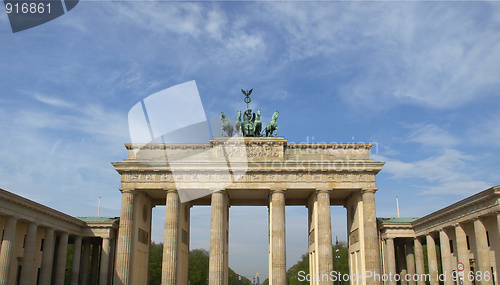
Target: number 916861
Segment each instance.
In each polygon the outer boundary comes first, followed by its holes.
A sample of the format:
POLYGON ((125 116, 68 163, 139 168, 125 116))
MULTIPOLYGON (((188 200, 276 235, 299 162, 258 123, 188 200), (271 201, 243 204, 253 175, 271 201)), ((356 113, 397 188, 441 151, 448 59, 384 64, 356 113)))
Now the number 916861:
POLYGON ((25 3, 6 3, 5 5, 6 11, 8 14, 12 13, 19 14, 39 14, 50 13, 51 11, 51 5, 50 3, 38 2, 39 3, 33 2, 29 3, 23 2, 25 3))

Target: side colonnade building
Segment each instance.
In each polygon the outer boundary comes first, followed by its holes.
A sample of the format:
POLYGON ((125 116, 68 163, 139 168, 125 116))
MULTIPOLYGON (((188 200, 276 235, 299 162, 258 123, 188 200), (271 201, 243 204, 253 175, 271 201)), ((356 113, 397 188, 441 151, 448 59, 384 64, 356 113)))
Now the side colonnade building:
POLYGON ((1 236, 0 259, 0 285, 7 285, 22 284, 20 285, 51 284, 62 285, 69 281, 71 285, 86 284, 112 284, 114 265, 114 254, 118 229, 119 218, 96 217, 80 218, 73 217, 4 190, 0 188, 0 230, 1 236), (72 249, 72 260, 68 261, 68 249, 72 249))
POLYGON ((421 218, 378 218, 378 225, 380 236, 380 245, 382 252, 384 273, 388 276, 398 275, 400 280, 386 280, 385 284, 420 285, 428 284, 433 285, 441 284, 448 285, 499 285, 500 261, 500 186, 495 186, 460 201, 421 218), (462 270, 463 277, 459 276, 462 270))

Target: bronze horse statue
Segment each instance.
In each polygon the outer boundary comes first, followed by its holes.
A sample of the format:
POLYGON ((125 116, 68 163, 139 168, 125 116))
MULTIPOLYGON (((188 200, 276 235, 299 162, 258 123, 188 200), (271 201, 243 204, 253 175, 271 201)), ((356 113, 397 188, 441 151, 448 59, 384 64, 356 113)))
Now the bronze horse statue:
POLYGON ((241 112, 242 111, 238 111, 237 120, 235 124, 236 134, 239 136, 243 136, 242 129, 241 112))
POLYGON ((273 132, 276 131, 276 136, 278 133, 278 131, 277 120, 279 112, 277 110, 273 115, 270 124, 269 122, 266 126, 265 133, 266 131, 266 137, 273 136, 273 132))
POLYGON ((232 137, 233 135, 234 130, 232 125, 231 125, 227 119, 225 114, 223 113, 225 112, 221 112, 221 113, 220 117, 222 121, 221 136, 223 136, 223 132, 225 131, 226 132, 228 137, 232 137))

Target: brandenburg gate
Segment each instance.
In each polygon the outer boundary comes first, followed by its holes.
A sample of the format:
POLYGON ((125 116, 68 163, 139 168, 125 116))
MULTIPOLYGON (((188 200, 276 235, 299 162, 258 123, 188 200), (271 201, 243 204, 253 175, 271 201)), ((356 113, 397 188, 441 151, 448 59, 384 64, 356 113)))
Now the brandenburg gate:
MULTIPOLYGON (((228 237, 229 207, 241 205, 252 206, 269 206, 269 282, 273 285, 286 285, 286 237, 285 206, 290 205, 302 205, 308 207, 308 239, 310 267, 310 274, 328 275, 333 269, 332 236, 330 205, 343 205, 347 210, 349 265, 351 273, 371 271, 374 275, 380 274, 381 266, 375 207, 375 175, 381 170, 384 163, 373 161, 369 156, 371 144, 307 143, 289 143, 282 137, 216 137, 205 144, 182 144, 152 143, 144 145, 126 144, 129 154, 127 159, 112 164, 122 177, 121 187, 122 199, 116 259, 114 284, 147 284, 152 208, 158 205, 166 205, 162 273, 162 284, 188 284, 188 262, 191 206, 211 205, 209 285, 228 285, 228 237)), ((312 280, 310 284, 334 284, 328 278, 321 281, 312 280)), ((381 284, 375 280, 366 279, 357 284, 381 284)))

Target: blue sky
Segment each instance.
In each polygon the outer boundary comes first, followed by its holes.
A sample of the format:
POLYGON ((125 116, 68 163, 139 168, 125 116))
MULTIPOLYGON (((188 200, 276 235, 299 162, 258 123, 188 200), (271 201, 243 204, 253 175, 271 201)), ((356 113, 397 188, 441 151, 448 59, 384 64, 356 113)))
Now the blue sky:
MULTIPOLYGON (((219 112, 234 113, 245 108, 240 90, 254 88, 252 109, 262 109, 263 121, 268 122, 273 112, 279 110, 279 134, 292 142, 373 142, 373 159, 388 162, 377 177, 377 213, 379 217, 396 216, 395 196, 399 196, 401 216, 421 216, 499 183, 500 115, 500 2, 446 2, 392 1, 388 2, 280 1, 214 1, 202 2, 82 1, 70 12, 53 21, 16 34, 12 34, 5 11, 0 7, 0 87, 0 187, 74 216, 96 216, 98 197, 102 196, 101 215, 118 217, 120 205, 120 178, 110 163, 127 157, 123 144, 129 141, 127 115, 130 108, 142 99, 163 89, 192 80, 196 81, 207 117, 218 117, 219 112)), ((252 275, 254 270, 267 277, 267 208, 231 207, 230 266, 245 275, 252 275)), ((287 212, 287 263, 291 267, 307 249, 306 230, 307 213, 304 207, 288 207, 287 212)), ((209 207, 195 207, 192 211, 191 248, 209 248, 209 207)), ((345 210, 332 206, 333 234, 345 241, 345 210)), ((164 207, 156 207, 153 239, 161 242, 164 207)))

